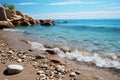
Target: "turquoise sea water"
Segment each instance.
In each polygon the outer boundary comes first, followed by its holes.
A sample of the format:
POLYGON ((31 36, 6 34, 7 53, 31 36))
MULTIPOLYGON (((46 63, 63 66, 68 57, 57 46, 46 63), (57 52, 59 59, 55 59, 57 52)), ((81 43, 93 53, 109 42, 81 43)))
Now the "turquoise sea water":
POLYGON ((30 38, 36 41, 41 42, 52 43, 57 44, 70 46, 75 48, 79 48, 79 49, 92 52, 103 53, 120 53, 120 19, 88 19, 82 20, 82 19, 80 20, 55 20, 56 22, 56 25, 48 27, 39 25, 35 25, 27 27, 18 27, 15 29, 23 30, 25 31, 24 34, 25 37, 30 38), (57 22, 61 22, 63 21, 67 21, 67 23, 57 23, 57 22))

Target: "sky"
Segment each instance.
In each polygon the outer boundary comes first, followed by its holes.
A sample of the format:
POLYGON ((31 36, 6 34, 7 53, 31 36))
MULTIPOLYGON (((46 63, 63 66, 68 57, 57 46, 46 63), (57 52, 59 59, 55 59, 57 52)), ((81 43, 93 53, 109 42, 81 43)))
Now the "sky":
POLYGON ((0 0, 0 4, 6 3, 9 4, 14 4, 16 8, 16 10, 20 10, 20 11, 33 17, 37 19, 120 19, 120 0, 0 0))

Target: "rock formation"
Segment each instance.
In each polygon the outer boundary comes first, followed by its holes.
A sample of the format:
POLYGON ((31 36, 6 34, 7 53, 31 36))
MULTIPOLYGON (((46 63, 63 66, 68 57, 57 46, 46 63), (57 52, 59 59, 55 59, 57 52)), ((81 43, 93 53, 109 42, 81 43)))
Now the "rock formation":
POLYGON ((29 16, 25 14, 24 14, 21 12, 17 10, 14 10, 6 9, 2 6, 0 6, 0 26, 1 30, 3 28, 13 28, 15 26, 28 26, 36 24, 40 24, 44 26, 50 26, 55 24, 56 23, 52 20, 36 20, 29 16))
POLYGON ((13 26, 12 22, 8 21, 0 21, 0 29, 7 28, 14 28, 14 24, 13 26))
POLYGON ((0 21, 7 21, 7 17, 5 13, 5 8, 1 6, 0 7, 0 21))
POLYGON ((17 10, 14 10, 6 9, 2 6, 0 6, 0 26, 1 30, 3 28, 13 28, 15 26, 28 26, 36 24, 40 24, 40 21, 38 20, 36 20, 29 16, 24 14, 17 10))
POLYGON ((50 26, 55 24, 55 21, 51 20, 40 20, 41 25, 46 26, 50 26))

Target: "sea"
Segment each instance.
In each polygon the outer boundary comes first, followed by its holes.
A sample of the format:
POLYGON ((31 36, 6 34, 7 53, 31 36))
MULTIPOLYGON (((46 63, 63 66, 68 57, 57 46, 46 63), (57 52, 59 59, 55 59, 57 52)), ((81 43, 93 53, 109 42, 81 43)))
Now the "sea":
POLYGON ((39 25, 25 26, 19 26, 13 29, 4 29, 7 31, 19 31, 27 38, 31 39, 36 42, 43 43, 47 43, 60 45, 67 46, 71 47, 75 49, 75 51, 70 53, 68 52, 63 54, 60 53, 64 53, 59 51, 59 55, 62 57, 66 57, 70 59, 75 59, 79 61, 92 62, 101 67, 115 67, 120 69, 120 56, 116 56, 116 54, 120 55, 120 19, 57 19, 55 20, 56 24, 52 26, 42 26, 38 24, 39 25), (91 53, 95 53, 94 54, 93 56, 88 56, 80 54, 79 53, 78 49, 84 51, 91 53), (99 54, 101 55, 102 54, 112 55, 111 57, 114 59, 104 58, 100 57, 99 54))

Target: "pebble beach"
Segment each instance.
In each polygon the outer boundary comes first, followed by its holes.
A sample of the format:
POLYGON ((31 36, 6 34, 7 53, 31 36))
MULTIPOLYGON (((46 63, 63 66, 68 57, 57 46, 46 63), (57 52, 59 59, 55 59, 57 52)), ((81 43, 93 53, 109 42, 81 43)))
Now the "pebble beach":
MULTIPOLYGON (((119 69, 111 68, 101 68, 96 66, 92 63, 80 62, 74 61, 76 60, 71 60, 64 58, 58 56, 54 46, 51 47, 50 45, 42 45, 40 50, 39 48, 39 50, 32 47, 31 46, 26 38, 25 38, 21 36, 17 32, 12 33, 7 31, 1 30, 0 31, 0 80, 18 80, 16 79, 23 80, 119 80, 120 78, 120 71, 119 69), (23 67, 23 69, 19 72, 14 74, 9 74, 8 70, 8 66, 11 65, 19 65, 23 67)), ((19 71, 19 67, 18 67, 14 69, 16 69, 19 71)))

